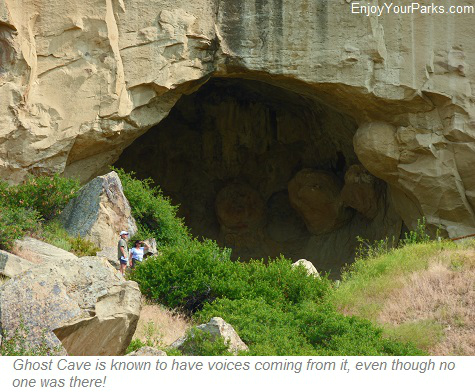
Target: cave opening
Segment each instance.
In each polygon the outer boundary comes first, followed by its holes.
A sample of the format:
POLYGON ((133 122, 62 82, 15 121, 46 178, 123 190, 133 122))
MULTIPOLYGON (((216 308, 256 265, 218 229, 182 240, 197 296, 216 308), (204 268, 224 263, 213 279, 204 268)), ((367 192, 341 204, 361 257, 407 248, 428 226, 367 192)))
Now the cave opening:
POLYGON ((385 184, 368 173, 359 162, 353 148, 353 137, 357 129, 355 120, 312 96, 305 96, 280 87, 254 80, 213 78, 192 94, 182 96, 167 117, 126 148, 115 165, 129 171, 134 171, 139 178, 152 178, 179 208, 179 214, 195 236, 214 239, 221 245, 231 248, 233 257, 242 259, 276 257, 281 254, 295 261, 304 258, 311 261, 319 270, 329 271, 336 277, 344 264, 352 261, 359 236, 373 241, 389 237, 400 238, 402 221, 391 206, 385 184))

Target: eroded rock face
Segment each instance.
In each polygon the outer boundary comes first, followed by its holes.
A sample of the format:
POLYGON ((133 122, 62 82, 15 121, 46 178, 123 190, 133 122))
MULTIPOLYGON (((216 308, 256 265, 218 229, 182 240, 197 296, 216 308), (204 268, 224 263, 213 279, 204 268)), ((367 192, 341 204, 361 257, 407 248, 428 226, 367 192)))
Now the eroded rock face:
MULTIPOLYGON (((53 0, 46 2, 4 0, 0 5, 0 177, 13 182, 20 182, 28 172, 41 173, 64 172, 85 182, 105 172, 131 142, 165 118, 182 94, 194 91, 211 76, 260 80, 299 94, 307 99, 322 102, 353 118, 365 130, 367 124, 385 124, 383 134, 389 139, 372 147, 372 151, 357 151, 362 164, 373 174, 389 183, 395 204, 411 229, 423 214, 433 228, 438 224, 451 236, 475 231, 474 203, 475 183, 472 167, 475 133, 473 92, 475 52, 471 40, 475 34, 472 14, 458 15, 419 15, 415 24, 409 15, 364 16, 350 13, 351 2, 242 0, 221 2, 214 0, 178 1, 156 0, 105 1, 100 4, 91 0, 63 2, 53 0), (396 164, 390 146, 397 146, 401 159, 396 164), (398 135, 395 142, 387 131, 387 125, 398 135), (384 171, 374 168, 380 163, 384 171)), ((441 0, 438 4, 449 7, 451 0, 441 0)))

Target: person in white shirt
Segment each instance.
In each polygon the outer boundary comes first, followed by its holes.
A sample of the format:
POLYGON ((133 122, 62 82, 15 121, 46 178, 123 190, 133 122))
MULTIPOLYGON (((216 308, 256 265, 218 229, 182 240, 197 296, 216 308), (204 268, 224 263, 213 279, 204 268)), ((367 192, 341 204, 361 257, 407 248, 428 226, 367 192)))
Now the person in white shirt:
POLYGON ((135 267, 136 263, 142 262, 144 255, 147 251, 149 247, 145 242, 139 240, 135 240, 134 247, 130 249, 129 260, 129 265, 133 270, 135 267))

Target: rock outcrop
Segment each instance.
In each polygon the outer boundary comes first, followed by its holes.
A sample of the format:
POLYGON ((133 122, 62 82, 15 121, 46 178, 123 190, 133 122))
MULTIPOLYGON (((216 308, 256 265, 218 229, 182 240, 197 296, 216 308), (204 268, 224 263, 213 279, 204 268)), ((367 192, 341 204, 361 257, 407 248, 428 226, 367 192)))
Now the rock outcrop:
MULTIPOLYGON (((360 162, 371 173, 389 184, 391 201, 408 227, 414 229, 418 219, 425 216, 432 230, 440 225, 448 236, 475 233, 475 179, 472 168, 475 145, 475 106, 472 86, 475 79, 475 50, 471 41, 475 33, 472 13, 430 15, 385 13, 379 16, 351 12, 354 2, 267 0, 224 1, 206 0, 169 2, 164 0, 115 2, 107 0, 100 4, 91 0, 54 2, 55 13, 50 12, 51 4, 47 2, 3 0, 0 5, 0 177, 11 182, 20 182, 28 172, 49 174, 55 172, 79 177, 84 183, 107 170, 133 141, 166 118, 180 97, 195 91, 212 77, 260 81, 298 95, 316 110, 312 118, 327 125, 330 130, 349 117, 359 127, 354 150, 360 162), (332 109, 342 116, 325 117, 332 109)), ((343 151, 353 135, 330 131, 326 133, 343 151)), ((289 116, 282 120, 269 110, 270 123, 293 124, 289 116)), ((448 8, 454 2, 442 0, 437 4, 448 8)), ((290 141, 293 136, 288 134, 283 138, 290 141)), ((464 5, 475 5, 471 0, 464 5)))
POLYGON ((79 190, 77 197, 71 200, 60 215, 59 219, 67 231, 72 236, 80 236, 91 241, 100 248, 112 247, 116 249, 119 238, 119 233, 123 230, 128 231, 131 237, 137 231, 137 227, 134 218, 132 217, 130 205, 123 192, 122 185, 118 176, 115 172, 111 172, 105 175, 100 176, 91 181, 79 190))
POLYGON ((135 282, 127 282, 103 259, 95 257, 84 257, 74 260, 70 259, 47 261, 11 279, 0 287, 0 326, 3 331, 16 331, 22 322, 28 332, 26 339, 30 344, 40 344, 44 342, 52 348, 60 347, 59 353, 66 353, 70 355, 123 355, 134 333, 140 311, 140 292, 135 282))
MULTIPOLYGON (((227 344, 231 353, 235 355, 240 351, 247 351, 249 350, 247 346, 241 339, 232 326, 219 317, 213 317, 208 323, 199 325, 196 328, 204 332, 209 334, 212 339, 216 339, 218 337, 222 337, 227 344)), ((175 348, 181 351, 183 345, 186 341, 187 337, 185 336, 172 343, 171 348, 175 348)), ((193 355, 193 353, 186 353, 189 355, 193 355)))

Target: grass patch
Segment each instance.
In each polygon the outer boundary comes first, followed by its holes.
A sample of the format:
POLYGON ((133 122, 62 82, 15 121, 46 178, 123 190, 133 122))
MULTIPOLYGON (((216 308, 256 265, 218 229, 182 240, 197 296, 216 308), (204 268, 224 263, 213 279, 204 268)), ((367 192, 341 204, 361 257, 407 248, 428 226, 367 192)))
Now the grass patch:
POLYGON ((394 290, 404 285, 404 278, 414 272, 428 269, 430 259, 440 251, 457 249, 457 244, 450 241, 434 241, 425 243, 418 243, 406 245, 401 248, 391 249, 387 253, 371 258, 360 258, 343 272, 340 287, 335 291, 332 299, 337 307, 343 310, 349 310, 353 313, 370 319, 375 320, 384 302, 394 290))
POLYGON ((36 234, 38 238, 50 244, 74 254, 79 257, 88 256, 94 256, 101 250, 92 242, 79 236, 75 237, 71 237, 58 221, 53 220, 43 225, 41 231, 36 234))
POLYGON ((374 252, 372 256, 360 258, 343 273, 342 281, 338 289, 331 293, 328 299, 346 314, 357 315, 371 320, 383 328, 384 336, 403 342, 410 343, 434 355, 475 355, 475 340, 472 335, 475 328, 475 298, 473 288, 475 277, 475 241, 454 242, 450 241, 429 241, 425 238, 420 244, 415 240, 403 242, 401 247, 380 252, 374 252))
POLYGON ((411 343, 424 350, 428 350, 442 340, 444 336, 444 327, 435 320, 418 320, 416 321, 409 321, 399 325, 394 326, 392 325, 386 325, 384 328, 384 333, 387 337, 407 343, 411 343))

